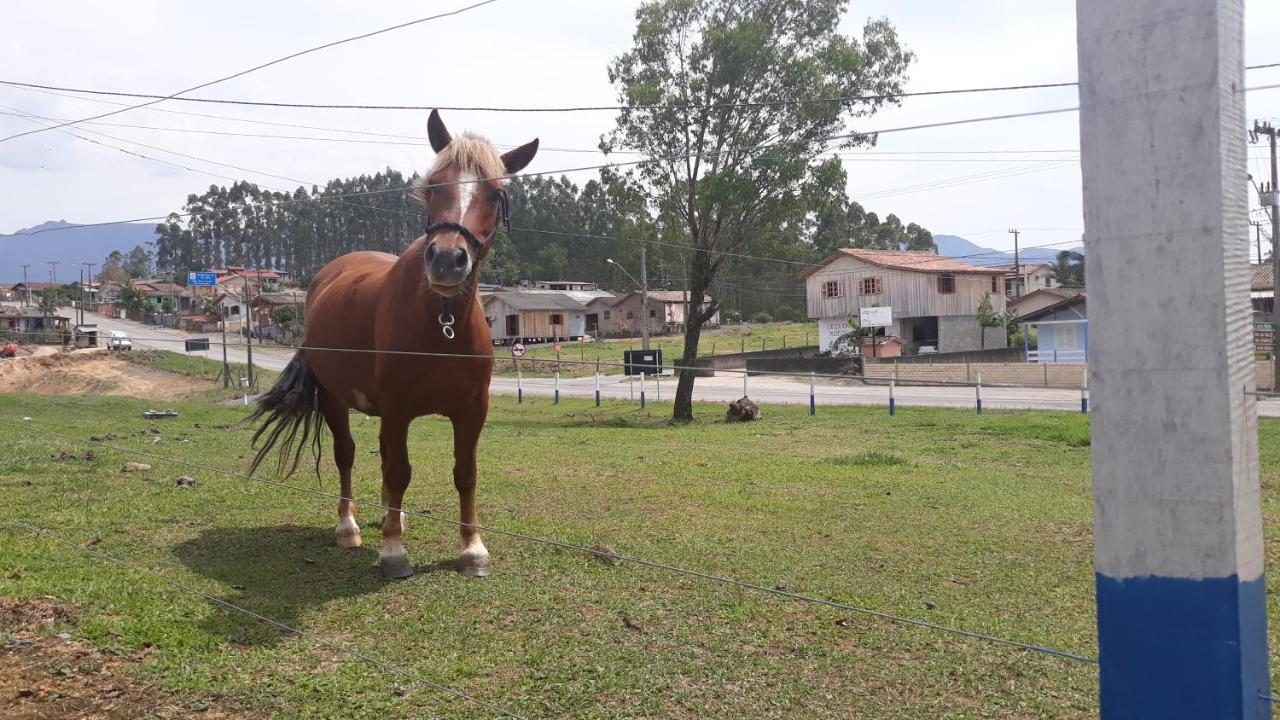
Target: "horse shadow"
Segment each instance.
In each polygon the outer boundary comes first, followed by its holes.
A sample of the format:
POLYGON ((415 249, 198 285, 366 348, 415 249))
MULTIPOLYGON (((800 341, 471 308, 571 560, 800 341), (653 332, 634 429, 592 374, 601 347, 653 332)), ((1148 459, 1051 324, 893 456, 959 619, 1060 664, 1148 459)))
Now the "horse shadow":
MULTIPOLYGON (((244 528, 212 528, 174 547, 176 558, 189 569, 225 586, 224 593, 210 593, 221 600, 280 624, 252 617, 243 611, 217 602, 211 603, 211 614, 200 624, 205 631, 237 646, 271 645, 295 634, 284 626, 306 630, 301 619, 315 609, 334 601, 352 600, 378 591, 394 581, 384 579, 378 569, 376 550, 366 547, 348 549, 335 546, 332 528, 291 525, 278 525, 244 528)), ((419 574, 454 569, 456 560, 443 560, 414 568, 419 574)))

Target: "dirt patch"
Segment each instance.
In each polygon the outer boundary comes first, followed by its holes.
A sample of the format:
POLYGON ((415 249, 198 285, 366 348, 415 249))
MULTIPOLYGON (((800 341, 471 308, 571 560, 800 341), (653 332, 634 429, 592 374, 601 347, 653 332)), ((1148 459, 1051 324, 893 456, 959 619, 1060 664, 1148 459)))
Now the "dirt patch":
POLYGON ((200 700, 183 700, 166 696, 140 681, 135 671, 145 651, 133 658, 105 654, 63 632, 53 634, 60 628, 74 624, 76 616, 71 609, 49 599, 22 600, 0 597, 0 705, 7 720, 119 720, 147 717, 169 718, 192 717, 223 719, 245 717, 200 700))
POLYGON ((0 361, 0 393, 22 392, 46 395, 118 395, 150 400, 179 400, 214 386, 211 382, 139 365, 104 351, 86 351, 0 361))

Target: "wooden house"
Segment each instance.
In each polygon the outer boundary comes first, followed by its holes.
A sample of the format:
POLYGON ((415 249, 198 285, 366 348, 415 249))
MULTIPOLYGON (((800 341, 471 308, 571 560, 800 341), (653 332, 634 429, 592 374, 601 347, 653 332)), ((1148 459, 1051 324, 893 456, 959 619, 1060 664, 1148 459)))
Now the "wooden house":
POLYGON ((553 292, 533 292, 499 291, 487 295, 482 300, 485 314, 495 343, 506 344, 519 340, 530 342, 549 342, 563 340, 576 340, 586 334, 586 306, 566 294, 553 292))
POLYGON ((896 251, 844 248, 833 253, 804 272, 808 317, 818 320, 820 348, 826 350, 849 329, 849 318, 859 318, 861 308, 891 307, 892 324, 884 330, 884 335, 901 337, 905 342, 904 354, 910 354, 922 346, 932 346, 940 352, 947 352, 1007 347, 1006 334, 1002 328, 987 328, 983 343, 983 331, 976 318, 976 313, 985 296, 990 296, 994 313, 1004 312, 1006 305, 1003 269, 979 267, 932 253, 916 251, 896 251))

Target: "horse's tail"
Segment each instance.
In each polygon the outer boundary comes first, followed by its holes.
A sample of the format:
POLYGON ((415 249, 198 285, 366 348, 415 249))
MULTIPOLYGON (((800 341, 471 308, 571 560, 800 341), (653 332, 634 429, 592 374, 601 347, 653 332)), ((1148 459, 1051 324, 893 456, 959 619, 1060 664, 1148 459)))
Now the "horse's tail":
POLYGON ((307 367, 302 351, 298 351, 287 365, 274 385, 257 399, 257 409, 248 419, 249 423, 264 420, 253 436, 251 446, 258 449, 248 471, 251 475, 278 444, 278 470, 286 476, 297 470, 303 450, 310 440, 316 458, 317 472, 320 460, 321 444, 320 426, 322 419, 318 398, 319 384, 313 372, 307 367), (264 440, 259 449, 258 444, 260 439, 264 440))

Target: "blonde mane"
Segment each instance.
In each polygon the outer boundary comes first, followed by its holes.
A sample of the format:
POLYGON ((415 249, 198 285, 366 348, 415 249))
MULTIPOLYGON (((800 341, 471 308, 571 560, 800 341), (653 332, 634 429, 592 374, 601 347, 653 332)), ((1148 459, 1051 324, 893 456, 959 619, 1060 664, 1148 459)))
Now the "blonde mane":
POLYGON ((475 175, 478 179, 499 178, 507 174, 505 166, 498 152, 486 138, 470 133, 465 133, 452 139, 448 145, 437 155, 431 168, 417 186, 415 194, 420 201, 425 201, 425 188, 428 178, 439 170, 452 164, 457 166, 460 173, 475 175))

